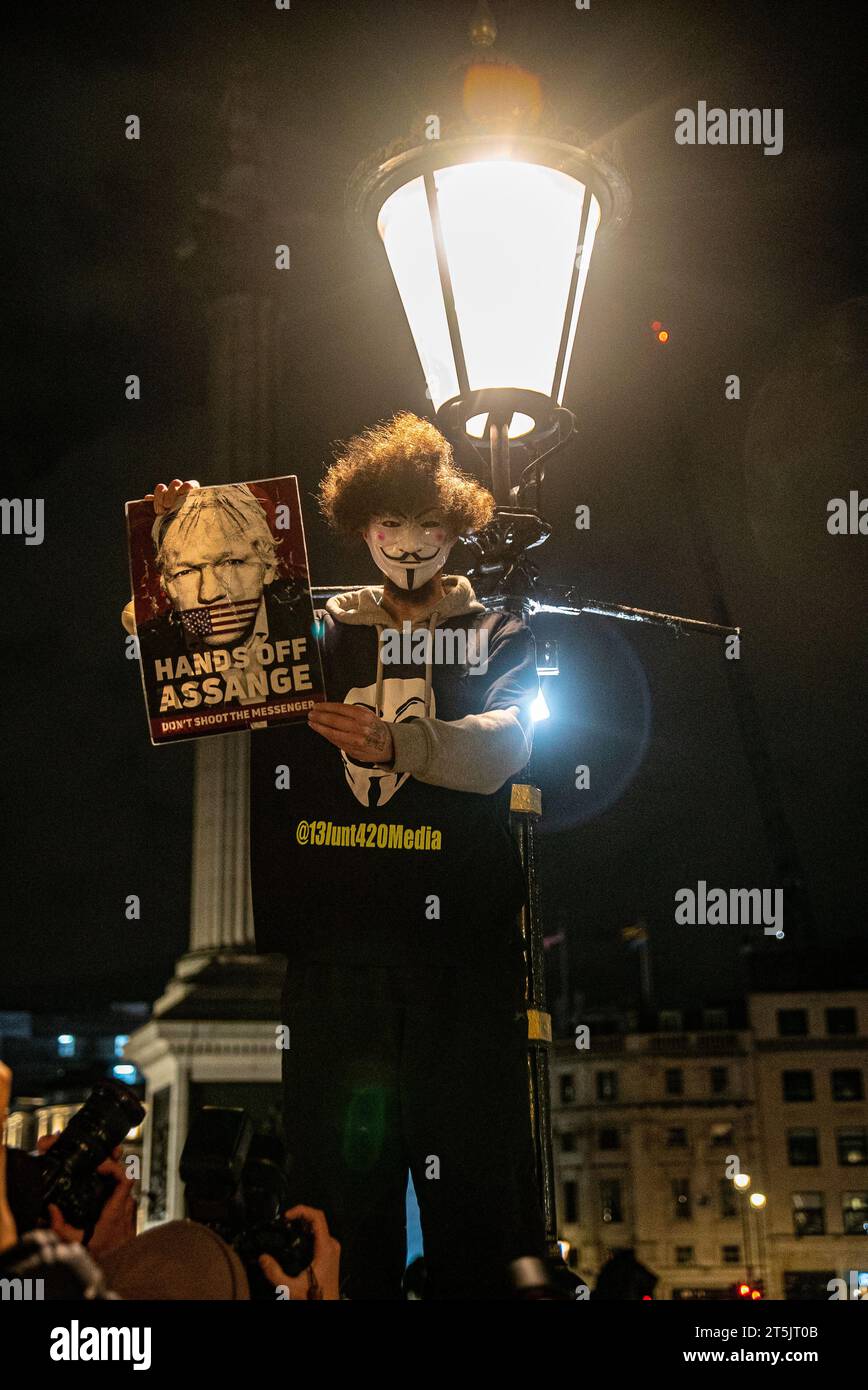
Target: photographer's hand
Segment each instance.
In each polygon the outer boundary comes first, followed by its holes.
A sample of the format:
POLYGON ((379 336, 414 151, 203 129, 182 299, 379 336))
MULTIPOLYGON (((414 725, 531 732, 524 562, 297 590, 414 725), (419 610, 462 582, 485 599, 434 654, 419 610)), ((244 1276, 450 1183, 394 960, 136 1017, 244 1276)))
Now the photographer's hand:
POLYGON ((11 1095, 12 1073, 4 1063, 0 1062, 0 1255, 17 1243, 17 1228, 7 1201, 5 1127, 11 1095))
POLYGON ((114 1157, 105 1160, 97 1169, 98 1173, 113 1176, 116 1181, 115 1187, 105 1204, 86 1247, 96 1260, 134 1239, 137 1233, 137 1205, 133 1194, 134 1180, 128 1177, 123 1164, 114 1157))
MULTIPOLYGON (((97 1259, 125 1244, 136 1236, 137 1208, 132 1192, 134 1181, 128 1177, 121 1162, 122 1150, 119 1146, 95 1171, 115 1178, 115 1187, 103 1207, 87 1245, 90 1254, 97 1259)), ((70 1226, 57 1205, 50 1203, 51 1228, 61 1239, 73 1243, 83 1243, 84 1230, 70 1226)), ((58 1135, 42 1136, 37 1143, 38 1152, 46 1152, 55 1142, 58 1135)))
POLYGON ((287 1220, 302 1216, 311 1224, 314 1240, 314 1257, 309 1268, 296 1277, 289 1277, 271 1256, 264 1255, 259 1258, 259 1265, 267 1279, 275 1287, 284 1286, 289 1289, 290 1299, 304 1301, 319 1299, 327 1301, 339 1301, 339 1280, 340 1244, 330 1235, 324 1212, 301 1204, 283 1213, 287 1220))

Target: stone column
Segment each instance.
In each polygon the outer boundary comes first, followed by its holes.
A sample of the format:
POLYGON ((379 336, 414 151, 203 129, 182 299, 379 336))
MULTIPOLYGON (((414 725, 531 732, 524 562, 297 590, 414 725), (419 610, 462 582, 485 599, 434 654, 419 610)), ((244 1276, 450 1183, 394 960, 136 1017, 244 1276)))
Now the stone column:
POLYGON ((189 949, 194 952, 243 948, 249 953, 254 943, 253 916, 250 884, 248 783, 249 773, 249 733, 241 732, 200 741, 196 751, 190 930, 189 949))
MULTIPOLYGON (((286 236, 275 215, 267 152, 259 121, 260 95, 248 69, 241 67, 228 85, 220 112, 226 155, 215 193, 201 194, 195 237, 197 275, 209 326, 209 481, 249 481, 281 472, 281 375, 285 324, 282 274, 275 267, 275 248, 286 236)), ((255 941, 249 875, 249 732, 199 739, 196 750, 190 932, 190 952, 251 952, 255 941)))

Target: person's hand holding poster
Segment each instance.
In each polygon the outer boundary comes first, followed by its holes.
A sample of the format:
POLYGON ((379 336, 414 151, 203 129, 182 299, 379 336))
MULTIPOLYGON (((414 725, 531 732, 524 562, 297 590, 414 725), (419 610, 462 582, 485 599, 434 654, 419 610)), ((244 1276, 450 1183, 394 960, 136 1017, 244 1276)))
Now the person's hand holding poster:
POLYGON ((166 494, 126 503, 126 511, 135 624, 152 742, 159 743, 303 719, 314 704, 325 698, 310 590, 304 534, 295 476, 248 483, 179 490, 173 508, 160 504, 166 494))

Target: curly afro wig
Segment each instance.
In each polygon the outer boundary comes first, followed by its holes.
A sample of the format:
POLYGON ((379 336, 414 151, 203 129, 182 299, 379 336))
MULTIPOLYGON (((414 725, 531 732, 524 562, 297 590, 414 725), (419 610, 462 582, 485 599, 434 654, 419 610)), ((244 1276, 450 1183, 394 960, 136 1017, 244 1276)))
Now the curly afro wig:
POLYGON ((402 412, 350 439, 338 448, 317 492, 320 509, 330 527, 346 536, 357 536, 377 517, 417 514, 424 509, 437 507, 442 511, 445 527, 457 537, 479 529, 492 519, 496 506, 491 492, 455 467, 451 445, 433 424, 409 412, 402 412))

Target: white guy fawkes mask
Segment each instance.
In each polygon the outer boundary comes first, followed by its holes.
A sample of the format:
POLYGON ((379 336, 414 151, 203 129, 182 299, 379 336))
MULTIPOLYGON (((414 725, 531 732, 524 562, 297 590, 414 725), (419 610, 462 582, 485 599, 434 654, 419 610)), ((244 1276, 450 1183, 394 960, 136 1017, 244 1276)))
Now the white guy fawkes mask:
POLYGON ((445 529, 440 511, 434 508, 409 516, 392 513, 373 519, 365 531, 364 537, 375 564, 397 586, 406 590, 418 590, 443 568, 456 538, 445 529))

